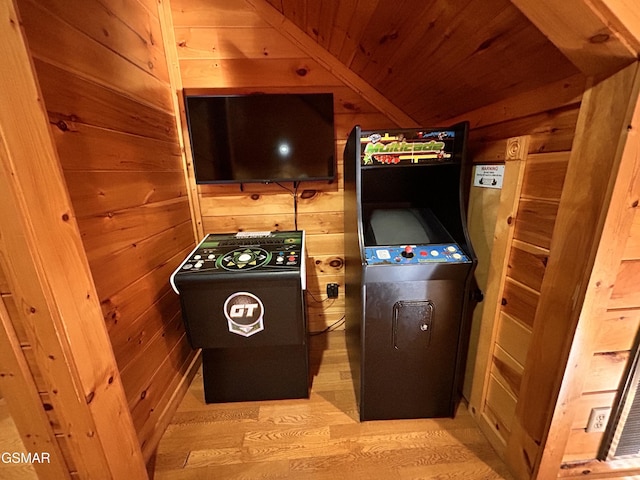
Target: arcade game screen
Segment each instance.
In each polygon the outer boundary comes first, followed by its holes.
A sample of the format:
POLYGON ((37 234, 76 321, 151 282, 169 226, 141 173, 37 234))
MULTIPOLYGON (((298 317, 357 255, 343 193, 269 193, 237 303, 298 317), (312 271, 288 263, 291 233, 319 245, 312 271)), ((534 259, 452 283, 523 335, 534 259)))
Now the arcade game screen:
MULTIPOLYGON (((410 137, 405 133, 372 133, 361 136, 361 164, 369 178, 374 178, 374 171, 379 173, 376 183, 383 177, 384 188, 368 189, 375 192, 364 206, 365 257, 368 264, 415 264, 439 262, 466 262, 470 261, 431 208, 420 204, 421 200, 398 202, 394 201, 405 193, 395 192, 395 183, 402 184, 401 189, 407 189, 406 177, 411 177, 415 184, 410 189, 423 192, 416 198, 428 197, 434 189, 433 183, 439 183, 437 169, 450 168, 457 160, 455 153, 456 132, 447 130, 427 131, 415 131, 410 137), (403 175, 395 175, 402 170, 403 175)), ((448 201, 442 197, 442 202, 448 201)))

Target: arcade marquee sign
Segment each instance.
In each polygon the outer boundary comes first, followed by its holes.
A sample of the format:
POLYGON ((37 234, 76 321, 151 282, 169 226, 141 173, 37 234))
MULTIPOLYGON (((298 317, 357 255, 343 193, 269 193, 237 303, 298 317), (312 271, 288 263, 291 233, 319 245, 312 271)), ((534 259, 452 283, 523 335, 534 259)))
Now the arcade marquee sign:
POLYGON ((455 135, 455 131, 434 131, 422 132, 418 131, 415 138, 407 138, 402 134, 391 135, 387 132, 383 135, 376 133, 361 138, 361 160, 363 165, 400 165, 442 162, 452 159, 453 146, 455 135))

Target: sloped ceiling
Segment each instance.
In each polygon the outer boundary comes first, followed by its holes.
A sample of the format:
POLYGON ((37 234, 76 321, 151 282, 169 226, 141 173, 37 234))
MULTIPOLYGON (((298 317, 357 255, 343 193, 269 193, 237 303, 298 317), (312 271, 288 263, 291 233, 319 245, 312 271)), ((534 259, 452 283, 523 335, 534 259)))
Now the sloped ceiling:
POLYGON ((435 124, 487 105, 577 75, 607 75, 636 60, 640 49, 640 19, 631 4, 599 0, 436 0, 264 0, 352 72, 370 85, 407 115, 422 125, 435 124))
POLYGON ((579 73, 577 68, 508 0, 267 0, 271 5, 352 71, 376 89, 386 98, 419 123, 426 126, 579 73))

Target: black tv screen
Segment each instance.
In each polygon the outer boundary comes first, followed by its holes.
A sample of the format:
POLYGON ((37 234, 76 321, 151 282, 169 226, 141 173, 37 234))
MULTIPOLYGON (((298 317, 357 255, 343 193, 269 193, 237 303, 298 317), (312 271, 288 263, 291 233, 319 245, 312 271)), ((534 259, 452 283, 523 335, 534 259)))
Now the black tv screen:
POLYGON ((335 157, 333 102, 333 94, 258 94, 233 96, 184 96, 195 173, 196 183, 236 183, 323 180, 332 181, 335 177, 335 157))

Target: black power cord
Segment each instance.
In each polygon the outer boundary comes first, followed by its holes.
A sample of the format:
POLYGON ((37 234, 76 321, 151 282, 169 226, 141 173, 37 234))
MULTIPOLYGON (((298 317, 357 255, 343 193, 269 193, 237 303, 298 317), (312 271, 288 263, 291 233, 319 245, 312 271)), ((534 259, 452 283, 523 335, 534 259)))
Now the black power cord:
POLYGON ((278 182, 273 182, 277 185, 291 194, 293 198, 294 202, 294 230, 298 231, 298 189, 301 182, 293 181, 294 189, 292 190, 286 187, 278 182))
POLYGON ((335 322, 324 329, 320 331, 313 332, 309 332, 309 336, 316 336, 328 333, 337 329, 343 325, 345 321, 345 316, 343 315, 340 319, 335 322))

